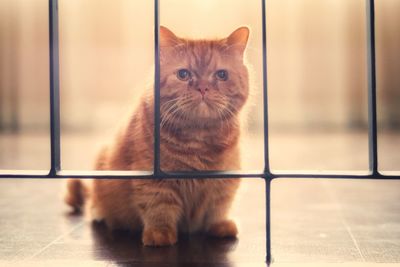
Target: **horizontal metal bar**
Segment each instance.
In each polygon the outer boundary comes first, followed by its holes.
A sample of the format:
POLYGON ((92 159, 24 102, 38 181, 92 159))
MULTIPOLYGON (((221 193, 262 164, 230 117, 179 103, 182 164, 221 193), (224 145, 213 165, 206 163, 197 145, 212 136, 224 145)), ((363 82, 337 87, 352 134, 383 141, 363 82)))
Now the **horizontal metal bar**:
POLYGON ((217 178, 221 179, 228 178, 262 178, 270 180, 280 178, 313 178, 348 179, 387 179, 400 180, 400 172, 381 173, 373 174, 347 173, 282 173, 271 173, 240 171, 218 171, 196 172, 184 172, 162 173, 156 175, 152 172, 144 171, 93 171, 78 172, 74 171, 59 171, 54 174, 34 171, 30 172, 25 171, 18 173, 14 171, 10 172, 4 172, 0 172, 0 178, 78 178, 87 179, 85 178, 96 179, 186 179, 217 178))
POLYGON ((203 171, 201 172, 175 172, 163 173, 164 176, 168 178, 233 178, 250 177, 257 178, 264 177, 266 173, 255 171, 203 171))
POLYGON ((71 177, 82 176, 82 178, 84 178, 89 177, 87 178, 96 177, 121 177, 121 179, 132 177, 154 177, 154 173, 151 171, 80 171, 62 170, 57 173, 57 175, 65 177, 71 177))
POLYGON ((32 176, 37 177, 35 176, 41 177, 45 177, 49 175, 49 171, 47 170, 11 170, 3 169, 5 170, 0 170, 0 176, 1 178, 16 177, 32 176))
POLYGON ((351 174, 312 174, 308 173, 304 174, 298 173, 283 173, 281 174, 272 174, 275 175, 271 178, 273 179, 280 178, 302 178, 306 179, 310 178, 325 179, 367 179, 380 180, 378 179, 387 180, 400 180, 400 174, 392 175, 386 175, 378 173, 374 174, 357 175, 351 174))
POLYGON ((50 172, 46 174, 34 172, 30 173, 26 172, 20 173, 10 172, 12 173, 4 173, 0 172, 0 178, 79 178, 86 179, 84 178, 105 179, 173 179, 218 178, 240 178, 245 177, 260 178, 264 178, 264 173, 260 172, 228 171, 217 171, 195 172, 186 172, 160 173, 156 176, 153 172, 145 171, 78 171, 59 171, 54 175, 50 172))

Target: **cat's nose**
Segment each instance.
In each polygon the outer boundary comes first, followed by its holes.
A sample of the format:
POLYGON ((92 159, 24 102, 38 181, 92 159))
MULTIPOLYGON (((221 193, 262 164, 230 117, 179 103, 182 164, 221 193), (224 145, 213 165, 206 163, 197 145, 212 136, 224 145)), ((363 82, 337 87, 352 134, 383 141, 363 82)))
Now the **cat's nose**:
POLYGON ((208 90, 208 87, 198 87, 197 89, 201 94, 203 96, 204 98, 204 96, 208 90))

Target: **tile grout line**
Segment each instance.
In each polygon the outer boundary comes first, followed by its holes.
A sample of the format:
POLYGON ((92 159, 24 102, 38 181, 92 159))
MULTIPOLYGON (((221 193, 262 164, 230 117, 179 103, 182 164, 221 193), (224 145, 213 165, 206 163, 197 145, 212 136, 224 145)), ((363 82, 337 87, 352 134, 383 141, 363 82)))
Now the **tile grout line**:
POLYGON ((82 221, 75 226, 69 231, 63 234, 52 241, 46 245, 38 251, 29 257, 25 259, 24 260, 24 261, 33 259, 35 257, 39 255, 52 245, 66 236, 70 234, 74 231, 80 227, 84 224, 85 224, 85 221, 82 221))
POLYGON ((364 263, 366 260, 359 246, 357 241, 354 236, 344 216, 343 211, 342 205, 337 201, 336 200, 337 198, 335 193, 331 190, 329 186, 326 185, 327 181, 328 183, 329 181, 324 180, 320 181, 322 182, 323 186, 331 199, 332 202, 335 203, 336 208, 337 208, 339 213, 340 213, 342 223, 345 228, 358 252, 358 253, 364 263))
POLYGON ((342 221, 342 222, 344 225, 346 229, 346 230, 350 236, 357 249, 359 253, 359 254, 364 262, 366 262, 366 260, 363 255, 357 241, 352 233, 351 229, 350 228, 344 218, 342 221))

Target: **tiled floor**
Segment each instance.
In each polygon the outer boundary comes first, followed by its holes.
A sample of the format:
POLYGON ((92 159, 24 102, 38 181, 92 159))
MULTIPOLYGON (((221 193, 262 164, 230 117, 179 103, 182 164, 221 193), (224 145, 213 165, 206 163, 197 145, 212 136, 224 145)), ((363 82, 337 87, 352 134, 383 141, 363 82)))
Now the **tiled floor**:
MULTIPOLYGON (((158 249, 144 248, 137 236, 130 236, 125 233, 109 234, 104 226, 91 224, 79 216, 71 214, 61 200, 62 180, 13 180, 0 180, 0 207, 1 211, 0 224, 0 266, 28 263, 40 266, 45 262, 69 266, 71 260, 78 263, 131 266, 173 266, 178 263, 189 266, 262 266, 265 257, 264 184, 263 180, 253 179, 244 182, 231 214, 239 224, 240 234, 237 240, 224 240, 212 239, 202 236, 182 237, 177 246, 158 249)), ((272 193, 272 252, 276 266, 290 266, 283 264, 304 263, 396 263, 400 264, 400 182, 393 181, 295 180, 282 179, 273 182, 272 193)))
MULTIPOLYGON (((0 181, 0 266, 173 266, 222 266, 227 267, 250 266, 265 266, 265 208, 264 181, 260 179, 250 179, 243 182, 232 210, 232 217, 238 222, 240 234, 237 240, 224 240, 212 239, 202 236, 182 237, 176 246, 158 249, 142 247, 138 237, 123 233, 109 234, 103 225, 92 225, 81 216, 73 215, 62 202, 63 180, 26 180, 4 179, 0 181)), ((368 267, 383 266, 400 266, 400 181, 352 180, 281 179, 272 181, 272 241, 273 267, 304 266, 364 266, 368 267)), ((39 160, 33 152, 29 155, 33 162, 39 160)), ((392 155, 391 162, 399 162, 397 155, 392 155)), ((289 161, 296 159, 290 155, 285 158, 289 161)), ((13 147, 12 143, 8 140, 7 147, 13 147)), ((6 159, 12 163, 12 155, 6 159)), ((6 156, 1 162, 4 166, 6 156)), ((4 151, 4 142, 0 151, 4 151)), ((288 140, 281 139, 283 144, 288 140)))

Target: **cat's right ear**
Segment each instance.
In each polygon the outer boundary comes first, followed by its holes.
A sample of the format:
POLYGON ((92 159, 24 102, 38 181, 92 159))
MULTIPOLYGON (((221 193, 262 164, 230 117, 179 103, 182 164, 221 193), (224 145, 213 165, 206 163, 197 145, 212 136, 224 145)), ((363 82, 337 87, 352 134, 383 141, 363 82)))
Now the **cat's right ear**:
POLYGON ((226 43, 230 51, 239 52, 239 54, 243 55, 245 48, 246 48, 250 32, 249 28, 245 26, 242 26, 230 34, 226 40, 226 43))
POLYGON ((167 28, 163 26, 160 26, 159 37, 159 41, 160 47, 173 47, 181 43, 181 39, 176 36, 172 31, 167 28))

